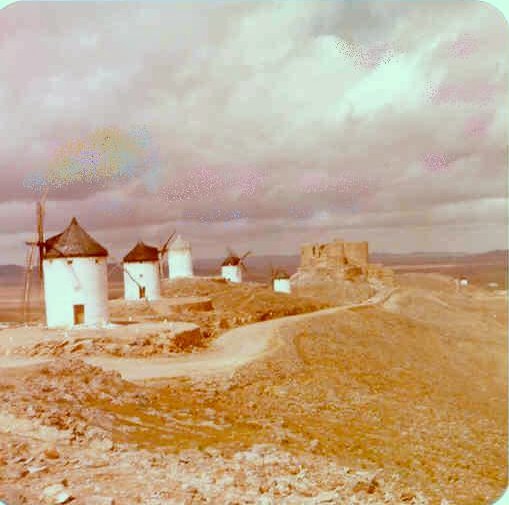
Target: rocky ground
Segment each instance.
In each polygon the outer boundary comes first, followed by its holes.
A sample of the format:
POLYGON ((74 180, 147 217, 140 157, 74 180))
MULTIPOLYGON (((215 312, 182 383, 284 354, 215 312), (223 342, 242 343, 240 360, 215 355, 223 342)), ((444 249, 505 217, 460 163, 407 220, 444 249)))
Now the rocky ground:
MULTIPOLYGON (((122 381, 117 374, 108 373, 77 360, 53 362, 21 373, 17 369, 3 374, 0 383, 0 401, 7 407, 0 417, 0 498, 9 505, 47 503, 72 503, 88 505, 125 504, 191 504, 200 503, 235 504, 376 503, 429 503, 424 496, 414 491, 403 491, 399 483, 379 470, 354 471, 319 455, 313 454, 314 444, 310 444, 309 451, 298 454, 287 452, 278 443, 254 444, 242 450, 230 444, 223 447, 178 448, 169 452, 165 446, 146 448, 121 440, 129 431, 125 418, 96 406, 104 402, 112 406, 137 408, 146 415, 146 407, 158 397, 151 388, 122 381)), ((200 421, 178 407, 165 422, 165 429, 170 433, 185 425, 185 418, 198 426, 200 421)), ((203 415, 216 420, 218 412, 204 408, 203 415)), ((130 418, 130 422, 142 426, 143 420, 130 418)))
POLYGON ((209 339, 204 335, 199 326, 192 323, 162 323, 151 326, 133 324, 129 327, 117 328, 113 331, 109 330, 97 330, 98 335, 90 336, 82 336, 76 331, 69 331, 60 339, 54 338, 27 345, 20 345, 9 350, 9 355, 14 356, 41 357, 65 357, 102 356, 129 357, 145 357, 177 355, 186 352, 205 347, 209 339), (138 331, 127 331, 135 328, 138 331))
POLYGON ((235 452, 232 456, 224 456, 217 449, 189 450, 170 456, 153 451, 133 450, 123 447, 100 451, 87 447, 77 452, 74 448, 61 445, 57 449, 52 446, 45 447, 32 442, 11 438, 11 444, 6 449, 5 442, 1 443, 5 459, 10 466, 6 484, 0 485, 0 495, 9 505, 71 503, 87 505, 137 504, 160 505, 212 503, 230 505, 251 504, 266 505, 275 503, 301 505, 308 504, 347 504, 403 503, 424 504, 428 503, 425 497, 412 491, 401 492, 398 483, 385 479, 383 472, 355 471, 335 464, 321 457, 307 455, 300 458, 273 445, 261 444, 253 446, 248 450, 235 452))
POLYGON ((368 298, 373 295, 382 284, 376 279, 368 282, 360 276, 354 276, 350 279, 345 277, 346 273, 332 273, 328 271, 324 271, 319 273, 303 271, 295 274, 291 277, 293 293, 298 296, 310 298, 325 304, 336 305, 342 305, 350 303, 357 303, 368 298))
MULTIPOLYGON (((219 335, 230 329, 257 322, 303 313, 312 312, 333 304, 282 293, 274 293, 269 286, 261 284, 231 284, 222 279, 189 278, 165 281, 163 285, 163 299, 156 301, 127 301, 119 299, 110 301, 110 317, 112 322, 120 325, 120 330, 97 330, 95 335, 85 334, 81 331, 64 332, 58 337, 49 339, 43 334, 37 342, 35 338, 25 345, 20 345, 9 349, 9 355, 35 357, 64 357, 68 358, 98 356, 129 357, 164 357, 205 348, 219 335), (155 326, 146 328, 135 326, 136 322, 155 326), (190 328, 171 328, 173 322, 190 328), (168 329, 162 326, 167 323, 168 329)), ((13 339, 19 340, 15 333, 13 339)))
MULTIPOLYGON (((353 309, 292 324, 290 318, 282 327, 278 350, 229 374, 191 379, 186 377, 134 384, 64 354, 47 365, 2 370, 0 377, 0 496, 8 505, 69 503, 130 505, 135 504, 340 504, 472 504, 492 503, 502 492, 506 484, 507 424, 507 381, 506 302, 476 290, 461 294, 441 287, 442 278, 428 286, 424 280, 412 279, 381 306, 353 309)), ((203 285, 192 293, 213 298, 217 312, 227 313, 229 302, 249 317, 261 317, 264 300, 258 305, 259 292, 246 286, 229 295, 219 283, 215 291, 203 285)), ((282 301, 268 310, 283 312, 295 310, 295 306, 282 301)), ((183 284, 171 294, 190 297, 191 288, 183 284)))
POLYGON ((251 323, 297 314, 315 311, 329 306, 338 305, 339 303, 326 302, 293 294, 275 293, 268 285, 253 283, 231 284, 220 278, 188 278, 163 281, 162 294, 165 299, 161 302, 126 303, 119 300, 112 301, 110 307, 112 319, 125 320, 129 317, 142 321, 161 321, 166 320, 192 322, 199 325, 205 338, 213 338, 227 330, 251 323), (172 302, 166 304, 164 300, 172 302))

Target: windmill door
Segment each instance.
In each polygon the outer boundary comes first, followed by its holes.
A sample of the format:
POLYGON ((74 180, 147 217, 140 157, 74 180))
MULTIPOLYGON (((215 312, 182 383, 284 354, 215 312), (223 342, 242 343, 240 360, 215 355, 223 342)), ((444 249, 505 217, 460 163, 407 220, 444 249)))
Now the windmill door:
POLYGON ((82 305, 75 305, 73 306, 74 312, 74 323, 75 325, 80 324, 84 324, 84 305, 80 304, 82 305))

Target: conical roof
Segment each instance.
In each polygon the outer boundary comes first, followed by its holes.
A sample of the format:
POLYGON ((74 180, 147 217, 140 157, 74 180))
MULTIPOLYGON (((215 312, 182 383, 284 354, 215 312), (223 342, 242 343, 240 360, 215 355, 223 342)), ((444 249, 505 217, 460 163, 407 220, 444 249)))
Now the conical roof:
POLYGON ((289 279, 290 277, 288 273, 283 269, 277 269, 274 274, 273 277, 273 279, 277 280, 282 279, 289 279))
POLYGON ((124 256, 123 261, 124 263, 131 262, 147 262, 158 261, 159 257, 159 252, 157 247, 150 246, 141 241, 140 241, 124 256))
POLYGON ((234 266, 239 265, 240 261, 241 261, 239 257, 232 255, 230 255, 223 261, 222 266, 234 266))
POLYGON ((190 245, 188 241, 183 240, 181 236, 177 234, 177 236, 170 246, 170 250, 185 250, 190 249, 190 245))
POLYGON ((73 217, 68 227, 61 233, 50 238, 45 241, 45 258, 78 257, 103 257, 108 256, 108 251, 103 247, 84 230, 78 223, 75 217, 73 217))

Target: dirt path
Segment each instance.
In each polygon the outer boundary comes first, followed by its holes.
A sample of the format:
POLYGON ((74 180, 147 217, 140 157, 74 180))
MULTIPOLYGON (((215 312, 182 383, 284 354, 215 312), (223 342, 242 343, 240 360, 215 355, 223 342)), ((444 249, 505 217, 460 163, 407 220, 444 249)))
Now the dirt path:
POLYGON ((108 370, 117 370, 126 380, 144 380, 182 376, 197 377, 219 374, 233 374, 239 367, 274 352, 282 343, 278 338, 278 331, 283 325, 338 312, 382 303, 391 295, 394 289, 380 292, 373 297, 361 303, 321 310, 316 312, 295 315, 252 324, 230 330, 218 338, 207 350, 175 358, 144 359, 112 358, 86 358, 87 362, 108 370))
MULTIPOLYGON (((342 311, 380 304, 387 300, 396 289, 382 290, 371 298, 361 303, 326 309, 314 312, 264 321, 233 329, 225 333, 213 342, 207 350, 170 358, 117 358, 99 357, 83 358, 88 363, 109 370, 118 371, 125 380, 138 381, 184 376, 196 378, 213 375, 231 375, 241 366, 274 352, 283 343, 278 338, 278 331, 283 325, 342 311)), ((0 359, 0 367, 27 366, 48 361, 40 358, 9 358, 0 359)))

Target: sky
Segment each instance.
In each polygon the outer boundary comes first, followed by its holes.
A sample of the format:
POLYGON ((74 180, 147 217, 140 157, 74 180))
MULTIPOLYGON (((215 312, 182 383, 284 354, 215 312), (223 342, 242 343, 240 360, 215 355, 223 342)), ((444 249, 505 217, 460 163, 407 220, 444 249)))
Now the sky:
POLYGON ((0 10, 0 264, 25 262, 25 241, 34 238, 36 201, 47 191, 45 224, 46 236, 62 231, 73 216, 119 260, 139 240, 161 245, 174 229, 191 243, 195 257, 220 257, 228 245, 240 253, 249 248, 255 254, 297 254, 301 243, 339 239, 369 241, 371 251, 400 253, 418 251, 479 252, 507 247, 508 26, 501 12, 485 2, 316 0, 213 2, 19 2, 0 10))

